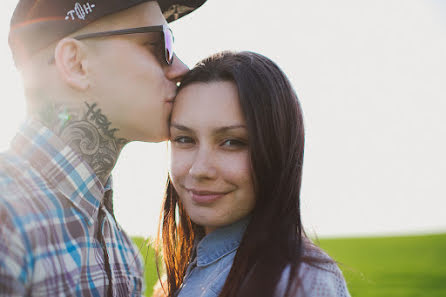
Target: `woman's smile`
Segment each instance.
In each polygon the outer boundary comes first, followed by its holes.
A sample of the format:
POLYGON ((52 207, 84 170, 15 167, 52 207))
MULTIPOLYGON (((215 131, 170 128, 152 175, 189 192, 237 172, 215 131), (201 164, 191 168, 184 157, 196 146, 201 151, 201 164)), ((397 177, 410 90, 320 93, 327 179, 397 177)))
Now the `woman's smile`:
POLYGON ((193 201, 199 204, 202 204, 211 203, 223 197, 230 192, 220 192, 203 190, 189 189, 187 189, 189 194, 190 194, 193 201))
POLYGON ((180 91, 175 101, 170 125, 171 161, 170 176, 184 208, 192 221, 208 230, 233 223, 248 215, 254 207, 255 203, 254 191, 252 183, 246 124, 240 108, 237 90, 233 82, 213 82, 211 83, 200 83, 189 85, 180 91))

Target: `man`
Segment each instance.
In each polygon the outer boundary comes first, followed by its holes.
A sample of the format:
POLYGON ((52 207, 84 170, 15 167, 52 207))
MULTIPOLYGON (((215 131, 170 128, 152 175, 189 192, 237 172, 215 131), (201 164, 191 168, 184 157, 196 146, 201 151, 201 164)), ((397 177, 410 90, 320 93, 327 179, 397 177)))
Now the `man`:
POLYGON ((203 4, 206 0, 161 0, 157 2, 144 0, 20 0, 12 17, 9 40, 15 63, 22 77, 27 101, 27 120, 12 142, 10 150, 0 155, 0 296, 140 296, 143 284, 143 268, 138 251, 116 222, 113 214, 111 172, 123 147, 130 141, 161 141, 166 139, 168 134, 167 120, 176 91, 177 84, 188 69, 175 55, 172 48, 173 38, 167 23, 189 13, 203 4))

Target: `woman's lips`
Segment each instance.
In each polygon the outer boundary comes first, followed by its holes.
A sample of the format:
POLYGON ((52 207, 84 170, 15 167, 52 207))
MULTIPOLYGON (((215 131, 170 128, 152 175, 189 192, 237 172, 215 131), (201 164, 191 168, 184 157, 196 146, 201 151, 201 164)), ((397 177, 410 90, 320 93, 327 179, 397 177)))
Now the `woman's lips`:
POLYGON ((225 195, 229 193, 227 192, 222 192, 206 191, 193 189, 189 189, 185 188, 191 196, 192 200, 197 203, 210 203, 215 201, 221 198, 225 195))

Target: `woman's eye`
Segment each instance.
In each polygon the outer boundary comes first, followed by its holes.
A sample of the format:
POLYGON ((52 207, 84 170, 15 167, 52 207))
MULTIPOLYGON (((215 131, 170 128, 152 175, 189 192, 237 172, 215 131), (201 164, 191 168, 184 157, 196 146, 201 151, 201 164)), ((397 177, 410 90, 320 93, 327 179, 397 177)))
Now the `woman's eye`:
POLYGON ((172 142, 179 144, 192 144, 194 142, 192 138, 187 136, 177 136, 172 139, 172 142))
POLYGON ((235 148, 242 147, 246 146, 246 142, 242 141, 243 140, 233 139, 226 139, 222 144, 222 146, 226 147, 230 147, 235 148))

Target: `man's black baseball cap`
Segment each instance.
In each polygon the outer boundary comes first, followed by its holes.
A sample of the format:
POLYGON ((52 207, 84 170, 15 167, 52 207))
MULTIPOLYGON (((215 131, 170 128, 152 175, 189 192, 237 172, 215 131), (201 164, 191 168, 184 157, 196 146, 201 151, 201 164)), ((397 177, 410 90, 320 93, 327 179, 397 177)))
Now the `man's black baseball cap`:
MULTIPOLYGON (((29 56, 46 47, 56 41, 107 15, 113 14, 144 2, 153 1, 155 0, 19 0, 11 20, 9 36, 9 44, 15 60, 19 54, 29 56)), ((168 22, 176 20, 200 7, 207 0, 157 0, 163 14, 168 22)))

